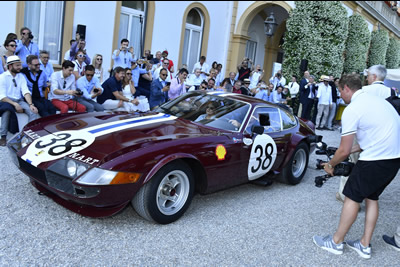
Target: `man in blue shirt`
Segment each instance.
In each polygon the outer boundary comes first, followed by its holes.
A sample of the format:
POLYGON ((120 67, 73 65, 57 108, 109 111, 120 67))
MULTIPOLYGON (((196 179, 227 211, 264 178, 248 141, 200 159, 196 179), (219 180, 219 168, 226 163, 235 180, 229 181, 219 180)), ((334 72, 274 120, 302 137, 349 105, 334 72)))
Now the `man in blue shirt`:
POLYGON ((129 43, 130 42, 126 39, 122 39, 121 42, 121 47, 113 52, 112 57, 114 61, 114 65, 113 70, 117 67, 127 68, 131 68, 131 62, 135 62, 137 61, 133 59, 133 48, 128 49, 129 43))
POLYGON ((102 94, 103 90, 97 77, 94 77, 95 69, 92 65, 87 65, 85 71, 85 76, 83 76, 77 80, 76 86, 83 94, 76 97, 78 102, 86 107, 87 112, 100 111, 104 111, 103 106, 95 101, 96 97, 102 94))
POLYGON ((16 51, 16 55, 18 55, 22 62, 22 67, 27 67, 26 58, 30 55, 34 55, 39 56, 39 49, 37 44, 32 42, 32 40, 34 37, 31 32, 29 28, 25 27, 24 27, 20 30, 21 36, 21 40, 16 40, 17 44, 16 51))
POLYGON ((41 117, 44 117, 50 115, 56 114, 56 109, 50 101, 45 98, 44 94, 44 90, 47 86, 47 81, 48 79, 46 74, 40 68, 39 58, 35 55, 30 55, 26 58, 28 66, 20 71, 23 73, 26 80, 28 88, 32 96, 32 101, 35 107, 36 106, 41 117))
POLYGON ((256 93, 255 98, 258 98, 266 101, 270 101, 270 97, 269 93, 270 94, 269 90, 266 90, 266 86, 265 84, 261 84, 258 92, 256 93))
MULTIPOLYGON (((40 60, 39 58, 40 65, 40 69, 45 72, 46 75, 48 79, 48 83, 49 82, 51 75, 54 71, 54 69, 52 65, 49 61, 49 52, 44 50, 40 51, 40 60)), ((47 85, 50 86, 50 83, 47 85)))
POLYGON ((85 60, 84 62, 88 65, 90 65, 91 59, 88 55, 88 53, 85 48, 86 44, 86 42, 84 38, 81 38, 79 33, 76 33, 76 41, 71 44, 70 53, 70 57, 69 59, 72 63, 75 59, 75 57, 79 50, 83 50, 86 55, 85 60))

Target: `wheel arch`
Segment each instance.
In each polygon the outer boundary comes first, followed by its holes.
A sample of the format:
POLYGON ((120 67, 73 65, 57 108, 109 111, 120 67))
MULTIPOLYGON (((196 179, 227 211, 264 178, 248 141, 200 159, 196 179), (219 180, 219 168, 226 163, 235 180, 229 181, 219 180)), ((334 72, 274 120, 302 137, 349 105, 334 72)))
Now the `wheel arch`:
POLYGON ((310 148, 310 144, 307 140, 307 136, 303 136, 297 135, 296 134, 291 137, 290 147, 288 152, 284 160, 279 169, 280 173, 282 171, 283 167, 287 165, 291 158, 293 154, 297 147, 298 145, 299 147, 300 143, 304 143, 308 146, 309 152, 308 158, 311 152, 310 148))
POLYGON ((170 155, 162 159, 155 165, 153 167, 147 174, 142 184, 149 182, 154 175, 163 167, 168 164, 172 162, 179 161, 183 162, 189 166, 193 173, 195 181, 195 191, 202 192, 206 191, 207 185, 206 173, 204 168, 200 161, 194 156, 190 154, 182 153, 179 153, 170 155))

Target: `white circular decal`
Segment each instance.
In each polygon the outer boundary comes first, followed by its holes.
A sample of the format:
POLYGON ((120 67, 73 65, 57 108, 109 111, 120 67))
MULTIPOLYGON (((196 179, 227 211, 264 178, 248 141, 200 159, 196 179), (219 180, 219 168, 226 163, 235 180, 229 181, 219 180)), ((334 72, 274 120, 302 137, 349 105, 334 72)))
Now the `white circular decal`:
POLYGON ((248 174, 249 180, 254 180, 261 177, 267 173, 272 167, 276 159, 277 153, 277 149, 275 141, 269 135, 263 134, 261 135, 257 135, 252 146, 249 161, 248 170, 248 174))
POLYGON ((77 131, 63 131, 53 134, 47 135, 35 140, 28 148, 25 154, 21 158, 29 163, 34 166, 38 166, 40 163, 50 161, 61 158, 72 153, 77 152, 86 148, 92 144, 95 140, 95 135, 90 133, 86 131, 79 130, 77 131))

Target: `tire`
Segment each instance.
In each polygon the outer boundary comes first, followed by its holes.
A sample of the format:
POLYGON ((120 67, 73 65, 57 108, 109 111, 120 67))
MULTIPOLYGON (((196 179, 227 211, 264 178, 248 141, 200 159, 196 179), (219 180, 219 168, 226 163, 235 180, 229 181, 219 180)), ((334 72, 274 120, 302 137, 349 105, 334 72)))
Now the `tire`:
POLYGON ((280 181, 287 184, 295 185, 301 182, 301 181, 304 176, 308 166, 309 156, 309 149, 306 143, 301 142, 296 148, 293 154, 288 163, 284 168, 282 172, 280 181))
POLYGON ((148 220, 161 224, 166 224, 171 223, 179 219, 185 212, 189 206, 193 197, 194 191, 194 179, 192 171, 188 165, 182 161, 178 160, 168 164, 163 167, 151 178, 149 182, 144 185, 134 197, 132 201, 132 204, 136 212, 142 217, 148 220))

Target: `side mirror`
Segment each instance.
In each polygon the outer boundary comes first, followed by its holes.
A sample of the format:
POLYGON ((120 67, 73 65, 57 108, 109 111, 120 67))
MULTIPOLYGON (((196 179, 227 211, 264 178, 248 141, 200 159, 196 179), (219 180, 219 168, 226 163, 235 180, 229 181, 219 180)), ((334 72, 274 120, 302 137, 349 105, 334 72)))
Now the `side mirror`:
POLYGON ((259 121, 261 126, 268 126, 272 125, 270 123, 270 118, 268 113, 262 114, 264 113, 260 113, 259 116, 259 121))
POLYGON ((260 135, 264 133, 264 128, 263 126, 253 125, 251 128, 252 133, 260 134, 260 135))

